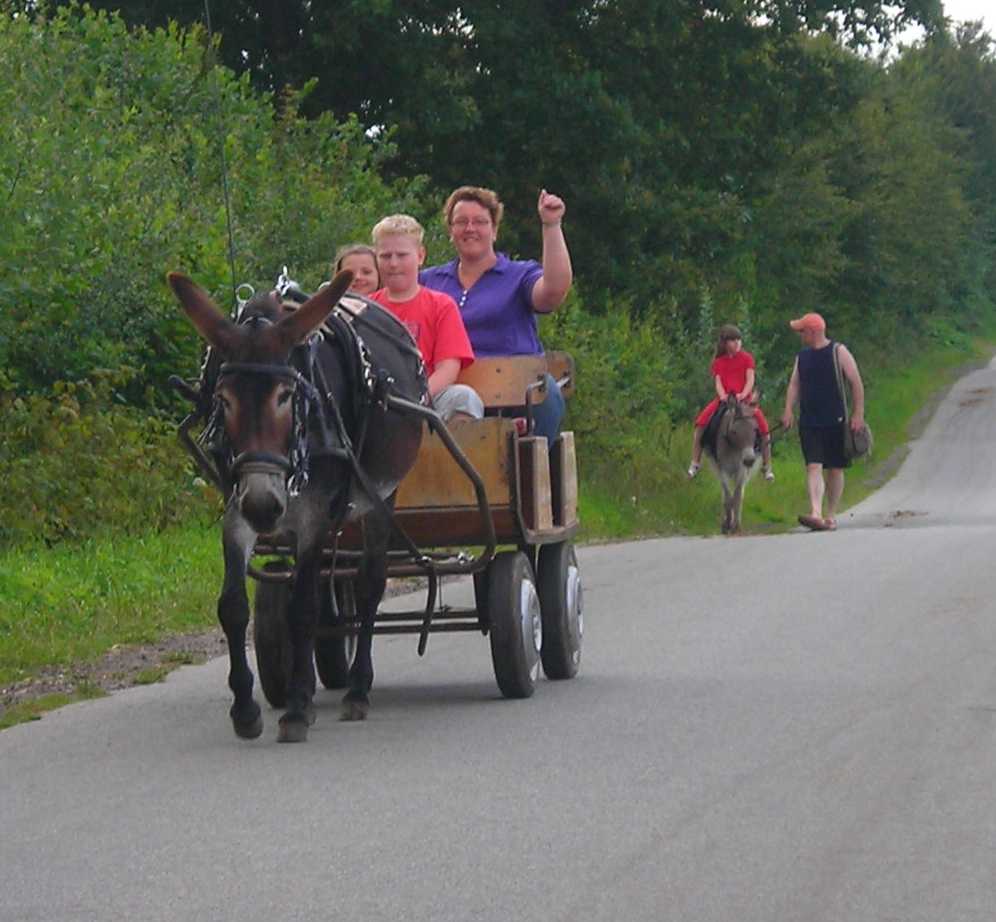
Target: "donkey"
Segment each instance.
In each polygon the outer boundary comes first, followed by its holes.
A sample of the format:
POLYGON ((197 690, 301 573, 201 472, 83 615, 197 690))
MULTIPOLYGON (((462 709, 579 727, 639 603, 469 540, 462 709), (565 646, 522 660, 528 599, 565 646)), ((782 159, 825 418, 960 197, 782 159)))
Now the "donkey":
POLYGON ((249 614, 245 577, 257 534, 279 531, 289 536, 296 561, 286 617, 290 650, 286 711, 279 720, 279 742, 304 742, 314 718, 314 642, 320 603, 319 589, 322 552, 329 533, 336 534, 347 520, 361 519, 366 546, 355 587, 360 630, 343 705, 343 719, 362 720, 367 716, 373 676, 371 649, 374 617, 385 587, 390 514, 397 485, 413 464, 423 435, 419 416, 394 409, 388 394, 425 406, 428 401, 424 366, 410 335, 390 313, 371 302, 360 302, 361 310, 345 319, 335 308, 353 277, 344 271, 300 306, 280 302, 275 292, 253 296, 234 323, 222 314, 204 291, 183 274, 170 273, 167 280, 192 323, 222 361, 217 373, 211 422, 216 434, 214 453, 226 502, 222 531, 224 577, 217 610, 228 643, 230 663, 229 685, 235 697, 230 713, 236 735, 249 739, 259 737, 263 729, 262 713, 253 696, 254 677, 247 660, 245 645, 249 614))
POLYGON ((706 454, 720 481, 723 493, 723 514, 720 526, 724 534, 739 533, 741 528, 741 514, 746 485, 757 469, 757 424, 752 408, 737 400, 733 394, 717 412, 721 416, 716 424, 714 437, 710 438, 711 424, 703 442, 706 454))

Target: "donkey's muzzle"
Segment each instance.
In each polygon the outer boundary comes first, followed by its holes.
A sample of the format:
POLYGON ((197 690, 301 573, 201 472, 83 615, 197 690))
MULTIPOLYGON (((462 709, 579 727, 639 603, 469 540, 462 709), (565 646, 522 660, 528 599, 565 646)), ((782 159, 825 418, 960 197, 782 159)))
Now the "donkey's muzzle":
POLYGON ((272 457, 283 461, 283 465, 257 456, 250 459, 237 459, 233 468, 237 475, 236 503, 243 517, 257 533, 267 533, 274 531, 287 509, 287 498, 286 475, 290 465, 277 456, 272 457))

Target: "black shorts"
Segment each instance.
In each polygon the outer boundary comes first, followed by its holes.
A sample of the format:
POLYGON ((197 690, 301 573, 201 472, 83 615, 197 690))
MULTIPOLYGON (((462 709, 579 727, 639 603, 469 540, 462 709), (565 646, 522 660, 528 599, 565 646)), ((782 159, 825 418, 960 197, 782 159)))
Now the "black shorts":
POLYGON ((807 464, 821 464, 824 468, 839 469, 849 468, 852 462, 844 457, 843 444, 843 431, 841 425, 830 428, 800 428, 799 432, 803 455, 807 464))

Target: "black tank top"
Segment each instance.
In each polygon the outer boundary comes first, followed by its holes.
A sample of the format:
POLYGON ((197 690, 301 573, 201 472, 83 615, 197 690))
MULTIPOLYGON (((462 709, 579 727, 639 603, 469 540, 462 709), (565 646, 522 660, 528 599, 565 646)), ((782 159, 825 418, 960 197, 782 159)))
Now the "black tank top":
POLYGON ((813 428, 830 428, 839 425, 844 417, 844 407, 836 379, 833 358, 835 344, 832 340, 828 345, 820 349, 807 348, 798 353, 798 364, 800 391, 800 427, 813 428))

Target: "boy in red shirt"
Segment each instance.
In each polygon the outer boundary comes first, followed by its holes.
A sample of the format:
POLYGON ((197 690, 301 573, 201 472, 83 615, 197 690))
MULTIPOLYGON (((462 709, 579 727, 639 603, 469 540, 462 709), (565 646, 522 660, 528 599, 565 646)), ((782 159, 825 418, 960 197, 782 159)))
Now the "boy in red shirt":
POLYGON ((771 453, 770 428, 755 398, 755 362, 753 356, 742 348, 742 337, 738 328, 727 324, 720 329, 715 358, 711 366, 717 396, 704 408, 695 421, 692 459, 687 473, 689 478, 694 478, 701 467, 702 439, 704 430, 720 405, 732 393, 738 400, 754 406, 754 414, 762 440, 762 456, 765 481, 774 481, 774 475, 771 463, 771 453))
POLYGON ((474 362, 474 354, 456 303, 449 295, 418 285, 418 272, 425 258, 422 225, 409 215, 392 215, 378 222, 372 233, 378 268, 384 286, 369 296, 396 315, 409 329, 422 355, 427 370, 429 391, 433 404, 444 420, 459 418, 482 418, 484 413, 483 401, 471 387, 455 383, 460 370, 474 362))

